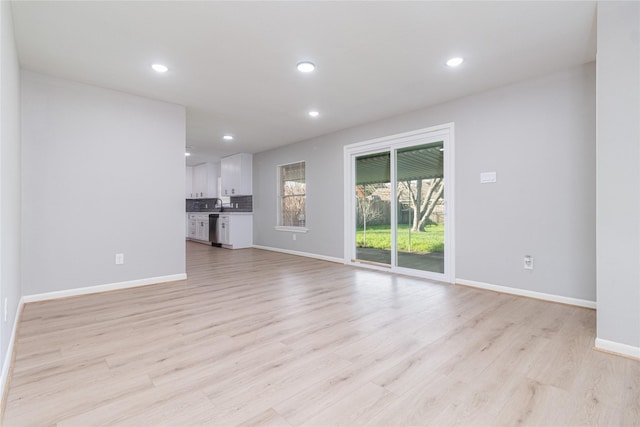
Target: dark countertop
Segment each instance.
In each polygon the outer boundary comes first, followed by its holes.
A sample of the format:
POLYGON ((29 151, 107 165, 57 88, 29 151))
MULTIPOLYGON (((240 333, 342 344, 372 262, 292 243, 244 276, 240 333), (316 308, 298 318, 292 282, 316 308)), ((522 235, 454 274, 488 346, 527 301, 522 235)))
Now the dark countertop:
POLYGON ((214 210, 190 211, 185 213, 189 214, 193 213, 202 214, 215 214, 213 213, 222 214, 245 214, 245 215, 249 214, 253 214, 253 212, 239 209, 226 209, 222 211, 218 210, 214 210))

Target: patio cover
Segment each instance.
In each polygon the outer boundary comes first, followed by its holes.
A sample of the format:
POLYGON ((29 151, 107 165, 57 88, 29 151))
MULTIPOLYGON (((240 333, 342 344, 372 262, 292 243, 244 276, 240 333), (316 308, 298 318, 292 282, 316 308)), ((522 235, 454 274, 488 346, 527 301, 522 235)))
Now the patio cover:
MULTIPOLYGON (((439 142, 430 144, 398 150, 397 155, 397 161, 398 165, 397 174, 398 181, 420 180, 443 177, 443 164, 444 152, 440 150, 444 147, 442 142, 439 142)), ((390 181, 390 152, 372 154, 356 158, 356 185, 385 183, 390 181)))

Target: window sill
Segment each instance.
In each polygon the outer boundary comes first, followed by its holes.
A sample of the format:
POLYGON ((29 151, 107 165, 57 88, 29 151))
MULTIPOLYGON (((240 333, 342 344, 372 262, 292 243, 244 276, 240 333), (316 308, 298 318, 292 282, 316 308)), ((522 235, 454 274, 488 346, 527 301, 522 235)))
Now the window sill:
POLYGON ((305 227, 283 226, 276 226, 273 228, 277 231, 289 232, 298 233, 306 233, 309 229, 305 227))

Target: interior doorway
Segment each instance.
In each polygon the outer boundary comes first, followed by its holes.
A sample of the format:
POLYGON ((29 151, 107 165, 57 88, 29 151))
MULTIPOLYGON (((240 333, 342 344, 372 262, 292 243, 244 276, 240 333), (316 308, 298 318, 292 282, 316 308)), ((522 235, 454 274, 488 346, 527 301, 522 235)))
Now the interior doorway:
POLYGON ((453 123, 441 126, 350 145, 345 148, 345 204, 347 211, 345 217, 345 263, 383 269, 450 282, 455 278, 453 259, 453 123))

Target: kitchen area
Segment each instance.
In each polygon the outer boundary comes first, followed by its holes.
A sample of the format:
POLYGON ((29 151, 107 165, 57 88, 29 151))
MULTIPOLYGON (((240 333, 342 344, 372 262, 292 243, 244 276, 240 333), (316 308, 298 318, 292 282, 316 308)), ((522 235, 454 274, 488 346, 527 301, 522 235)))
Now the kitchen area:
POLYGON ((239 153, 221 159, 220 163, 204 163, 193 166, 186 166, 185 178, 186 188, 186 239, 194 242, 227 249, 238 249, 251 247, 253 243, 253 208, 252 185, 252 154, 246 153, 239 153))

